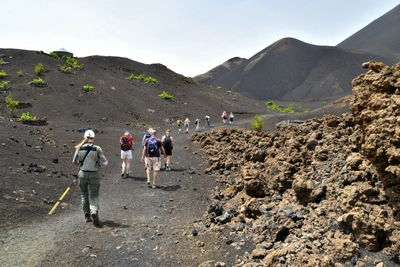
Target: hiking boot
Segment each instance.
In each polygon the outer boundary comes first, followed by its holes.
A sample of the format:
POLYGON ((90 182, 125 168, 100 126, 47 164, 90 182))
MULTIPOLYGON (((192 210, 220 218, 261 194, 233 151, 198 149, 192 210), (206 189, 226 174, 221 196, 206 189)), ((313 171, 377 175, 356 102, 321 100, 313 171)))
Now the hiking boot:
POLYGON ((171 171, 171 168, 169 167, 167 167, 167 171, 171 171))
POLYGON ((121 174, 121 176, 124 176, 125 175, 125 171, 123 170, 121 174))
POLYGON ((101 226, 100 225, 99 217, 97 211, 96 213, 92 213, 91 216, 93 221, 93 225, 97 227, 101 226))
POLYGON ((86 213, 85 216, 85 222, 88 223, 88 222, 92 222, 92 220, 90 216, 90 213, 86 213))
POLYGON ((147 183, 149 186, 150 184, 150 180, 148 178, 147 183))
POLYGON ((153 184, 152 187, 152 189, 156 189, 156 185, 153 184))

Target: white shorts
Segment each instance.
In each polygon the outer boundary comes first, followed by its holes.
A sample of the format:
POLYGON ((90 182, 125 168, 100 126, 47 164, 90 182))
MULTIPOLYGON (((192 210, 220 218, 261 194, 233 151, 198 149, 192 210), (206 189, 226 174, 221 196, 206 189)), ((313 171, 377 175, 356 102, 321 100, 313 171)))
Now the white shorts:
POLYGON ((155 157, 147 157, 145 158, 146 168, 149 170, 153 169, 155 171, 159 171, 161 166, 160 159, 161 158, 155 157))
POLYGON ((121 150, 121 159, 126 159, 124 158, 131 159, 132 159, 132 150, 125 151, 121 150))

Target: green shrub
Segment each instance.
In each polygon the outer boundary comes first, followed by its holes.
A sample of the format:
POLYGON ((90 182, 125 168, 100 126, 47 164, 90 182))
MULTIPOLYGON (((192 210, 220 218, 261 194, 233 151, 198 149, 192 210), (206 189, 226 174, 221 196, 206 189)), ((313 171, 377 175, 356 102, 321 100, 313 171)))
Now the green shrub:
POLYGON ((173 96, 169 94, 165 91, 162 92, 162 93, 158 95, 160 98, 165 99, 172 99, 173 97, 173 96))
POLYGON ((17 77, 22 77, 23 75, 23 74, 22 70, 19 70, 17 74, 19 76, 17 77))
POLYGON ((144 81, 145 83, 149 83, 154 84, 158 82, 155 78, 149 77, 145 78, 144 81))
POLYGON ((35 68, 35 72, 38 76, 42 75, 44 71, 44 67, 43 67, 42 63, 40 63, 36 65, 35 68))
POLYGON ((35 121, 37 117, 36 116, 32 117, 29 113, 28 111, 27 113, 23 113, 19 119, 21 121, 35 121))
POLYGON ((39 77, 35 79, 28 83, 29 84, 34 86, 36 85, 40 85, 45 84, 45 81, 39 77))
POLYGON ((222 89, 222 86, 218 86, 215 88, 219 89, 222 89))
POLYGON ((254 131, 261 132, 263 130, 263 126, 264 126, 262 118, 258 115, 256 115, 252 118, 251 123, 252 128, 254 131))
POLYGON ((17 107, 19 103, 19 101, 14 101, 12 98, 11 92, 6 98, 6 105, 9 109, 9 113, 13 116, 17 116, 16 115, 18 111, 17 107))
POLYGON ((0 73, 0 78, 4 78, 8 76, 6 72, 3 70, 1 70, 0 73))
POLYGON ((72 72, 72 68, 68 66, 64 65, 60 67, 60 70, 64 73, 71 73, 72 72))
POLYGON ((8 63, 9 62, 5 62, 1 57, 0 60, 0 65, 7 65, 8 63))
POLYGON ((6 89, 7 85, 9 82, 10 81, 2 81, 0 84, 0 89, 6 89))
POLYGON ((49 54, 49 55, 54 58, 59 58, 59 57, 56 53, 52 52, 49 54))
POLYGON ((130 76, 125 79, 133 80, 134 79, 144 81, 145 79, 145 75, 143 74, 139 74, 141 75, 136 76, 133 74, 130 75, 130 76))
POLYGON ((84 65, 83 64, 79 64, 77 59, 74 58, 69 56, 63 56, 61 57, 67 61, 65 62, 73 68, 76 69, 82 69, 84 65))
POLYGON ((83 89, 88 92, 90 91, 94 91, 95 87, 91 85, 85 85, 84 84, 83 89))

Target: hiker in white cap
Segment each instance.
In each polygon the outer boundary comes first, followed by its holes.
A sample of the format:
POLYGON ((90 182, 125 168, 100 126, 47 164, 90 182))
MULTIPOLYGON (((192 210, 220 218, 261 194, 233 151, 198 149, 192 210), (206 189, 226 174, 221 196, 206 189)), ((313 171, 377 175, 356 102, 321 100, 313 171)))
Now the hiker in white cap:
POLYGON ((82 142, 75 146, 76 150, 73 159, 73 163, 79 166, 80 169, 78 173, 79 182, 82 198, 82 207, 85 217, 86 222, 91 222, 93 219, 93 224, 97 227, 101 226, 98 214, 99 208, 99 203, 100 175, 99 171, 100 167, 100 163, 105 166, 107 166, 108 162, 100 146, 94 145, 95 133, 91 129, 84 132, 84 138, 82 142))

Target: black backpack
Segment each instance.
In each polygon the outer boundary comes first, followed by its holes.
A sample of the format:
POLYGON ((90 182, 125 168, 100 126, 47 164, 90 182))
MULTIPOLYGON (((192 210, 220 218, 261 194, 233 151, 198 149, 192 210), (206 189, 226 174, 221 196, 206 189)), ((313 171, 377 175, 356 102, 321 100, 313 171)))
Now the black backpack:
POLYGON ((171 148, 171 140, 170 136, 168 136, 166 135, 164 139, 163 144, 164 148, 171 148))

